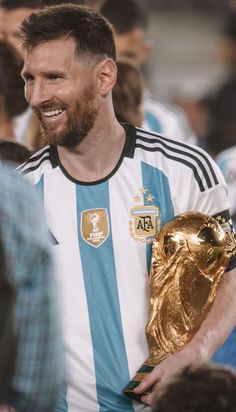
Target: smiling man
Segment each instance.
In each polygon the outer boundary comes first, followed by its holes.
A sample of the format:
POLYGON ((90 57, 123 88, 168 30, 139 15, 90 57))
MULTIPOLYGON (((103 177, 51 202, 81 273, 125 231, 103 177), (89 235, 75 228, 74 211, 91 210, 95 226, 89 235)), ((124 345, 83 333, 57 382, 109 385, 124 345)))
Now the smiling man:
MULTIPOLYGON (((38 117, 47 146, 35 155, 20 169, 42 194, 58 267, 58 276, 60 287, 68 371, 68 384, 65 389, 66 397, 57 411, 82 412, 117 412, 150 411, 150 406, 131 401, 122 394, 122 390, 148 355, 148 350, 144 332, 148 310, 147 305, 146 288, 151 255, 151 241, 157 235, 159 228, 178 214, 190 210, 202 211, 207 214, 221 216, 230 232, 230 227, 225 183, 220 172, 209 156, 200 149, 127 125, 120 124, 115 117, 112 101, 112 91, 117 75, 115 46, 112 28, 102 16, 89 8, 70 5, 54 6, 30 15, 22 24, 21 33, 25 49, 25 61, 22 73, 25 83, 25 93, 27 100, 38 117), (144 218, 151 209, 148 225, 143 225, 144 218)), ((164 379, 188 362, 208 358, 226 338, 235 323, 236 303, 233 298, 236 279, 234 268, 236 258, 232 257, 228 271, 224 276, 211 311, 192 341, 179 353, 171 356, 154 369, 136 390, 140 394, 156 382, 164 379)), ((150 404, 150 397, 142 397, 145 403, 150 404)))

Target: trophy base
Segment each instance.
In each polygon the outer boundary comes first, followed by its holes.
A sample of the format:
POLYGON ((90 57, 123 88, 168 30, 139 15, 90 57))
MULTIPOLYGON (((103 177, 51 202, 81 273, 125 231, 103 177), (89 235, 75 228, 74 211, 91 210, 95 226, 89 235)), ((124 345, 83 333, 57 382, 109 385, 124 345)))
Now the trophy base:
POLYGON ((153 370, 154 366, 143 364, 134 377, 123 390, 123 394, 129 398, 129 399, 141 402, 141 397, 151 393, 153 387, 150 388, 144 392, 140 394, 138 394, 133 391, 149 373, 153 370))

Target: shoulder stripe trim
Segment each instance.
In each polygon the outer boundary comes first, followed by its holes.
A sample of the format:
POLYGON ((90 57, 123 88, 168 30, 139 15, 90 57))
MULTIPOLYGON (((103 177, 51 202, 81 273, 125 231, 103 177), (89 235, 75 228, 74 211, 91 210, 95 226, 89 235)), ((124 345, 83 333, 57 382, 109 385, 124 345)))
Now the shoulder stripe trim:
MULTIPOLYGON (((194 160, 198 165, 200 169, 201 169, 207 184, 208 188, 212 187, 212 183, 211 182, 208 174, 205 168, 200 159, 195 156, 191 153, 186 153, 185 151, 178 149, 172 148, 163 142, 160 141, 159 143, 165 148, 173 152, 190 158, 194 160)), ((155 151, 155 147, 150 147, 151 151, 155 151)), ((142 146, 144 147, 148 149, 148 147, 146 146, 142 146)), ((143 140, 145 138, 143 138, 139 140, 143 140)), ((148 143, 150 142, 148 139, 148 143)), ((156 140, 155 143, 157 143, 156 140)), ((146 138, 145 141, 147 140, 146 138)))
POLYGON ((35 165, 26 169, 25 169, 20 173, 23 175, 25 175, 33 171, 37 170, 42 163, 47 160, 51 160, 50 159, 49 153, 48 155, 44 157, 35 165))
POLYGON ((34 162, 42 158, 42 155, 43 157, 45 153, 49 153, 50 147, 48 146, 40 152, 30 157, 30 158, 27 162, 27 164, 34 162))
POLYGON ((148 147, 142 145, 137 143, 136 146, 136 148, 140 148, 151 152, 159 152, 163 154, 164 154, 164 156, 170 159, 181 163, 191 168, 193 172, 195 178, 199 186, 200 191, 203 192, 206 190, 203 184, 201 177, 200 177, 196 167, 193 164, 182 158, 179 158, 173 155, 168 154, 165 150, 159 147, 152 148, 148 147))
POLYGON ((177 141, 174 140, 161 135, 161 136, 157 134, 147 131, 147 132, 137 128, 137 137, 147 139, 151 143, 163 142, 164 141, 174 146, 180 147, 183 149, 185 149, 189 151, 186 153, 192 152, 196 153, 196 155, 200 156, 206 163, 211 173, 211 177, 213 178, 215 184, 218 184, 219 182, 211 162, 206 154, 200 150, 196 147, 188 145, 183 142, 177 141), (150 138, 152 137, 147 137, 145 138, 145 135, 149 135, 154 137, 155 139, 150 138))
POLYGON ((45 154, 49 153, 50 148, 48 145, 47 147, 43 149, 39 152, 32 156, 23 164, 17 168, 17 172, 19 172, 19 173, 26 167, 32 163, 34 163, 41 159, 45 154))

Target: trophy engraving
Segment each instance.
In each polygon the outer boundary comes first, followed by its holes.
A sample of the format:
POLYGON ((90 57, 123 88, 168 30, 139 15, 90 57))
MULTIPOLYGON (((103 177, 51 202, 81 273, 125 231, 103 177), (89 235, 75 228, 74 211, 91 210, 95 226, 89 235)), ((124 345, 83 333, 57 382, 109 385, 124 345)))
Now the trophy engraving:
POLYGON ((190 342, 208 313, 216 294, 219 283, 230 259, 230 255, 227 251, 225 233, 216 219, 198 212, 188 212, 178 216, 163 227, 158 236, 153 242, 151 267, 149 281, 149 316, 145 331, 149 352, 149 357, 139 369, 134 377, 124 389, 123 393, 131 399, 140 401, 143 394, 137 394, 132 391, 155 366, 170 355, 182 349, 186 344, 190 342))

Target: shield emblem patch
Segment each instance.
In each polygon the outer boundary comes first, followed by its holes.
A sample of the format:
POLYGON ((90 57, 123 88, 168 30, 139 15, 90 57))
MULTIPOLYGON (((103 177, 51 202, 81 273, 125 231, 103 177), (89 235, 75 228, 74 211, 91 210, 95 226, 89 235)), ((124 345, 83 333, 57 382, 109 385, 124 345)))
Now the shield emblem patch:
POLYGON ((159 214, 158 208, 154 206, 149 206, 139 205, 141 206, 136 206, 131 209, 131 216, 132 218, 130 230, 133 238, 137 240, 145 242, 149 242, 153 240, 159 230, 159 222, 157 218, 159 214))
POLYGON ((85 242, 96 248, 100 246, 105 242, 108 237, 110 232, 108 216, 107 210, 104 208, 100 208, 96 209, 90 209, 86 210, 81 213, 81 235, 85 242))

